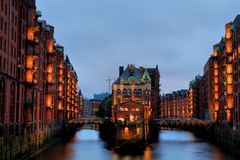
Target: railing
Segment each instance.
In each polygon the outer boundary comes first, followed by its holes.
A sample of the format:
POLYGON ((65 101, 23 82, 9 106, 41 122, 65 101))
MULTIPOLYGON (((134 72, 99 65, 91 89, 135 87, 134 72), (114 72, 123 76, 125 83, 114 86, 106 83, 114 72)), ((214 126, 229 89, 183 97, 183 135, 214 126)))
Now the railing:
POLYGON ((198 119, 194 118, 182 117, 173 117, 171 118, 164 118, 160 119, 160 126, 173 125, 179 126, 182 125, 203 125, 205 126, 209 124, 205 121, 198 119))
POLYGON ((96 117, 92 117, 86 118, 83 117, 74 119, 68 121, 68 123, 73 124, 102 124, 103 123, 103 119, 101 118, 96 117))

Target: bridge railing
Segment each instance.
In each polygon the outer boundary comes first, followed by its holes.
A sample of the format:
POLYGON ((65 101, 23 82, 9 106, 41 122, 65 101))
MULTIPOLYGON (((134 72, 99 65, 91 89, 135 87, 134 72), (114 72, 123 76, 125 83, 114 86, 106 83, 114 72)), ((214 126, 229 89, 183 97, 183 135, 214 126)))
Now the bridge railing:
POLYGON ((171 124, 173 123, 182 124, 180 123, 185 124, 192 124, 203 125, 207 125, 209 124, 205 121, 199 119, 186 117, 173 117, 169 118, 164 118, 160 119, 160 124, 168 123, 172 123, 171 124))

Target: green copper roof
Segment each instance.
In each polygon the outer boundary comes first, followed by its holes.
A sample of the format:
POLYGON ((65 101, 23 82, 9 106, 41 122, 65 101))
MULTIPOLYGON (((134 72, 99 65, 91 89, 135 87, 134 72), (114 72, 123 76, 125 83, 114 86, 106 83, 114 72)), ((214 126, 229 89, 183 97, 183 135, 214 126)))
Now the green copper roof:
POLYGON ((236 28, 235 27, 233 23, 230 27, 230 28, 232 31, 236 28))
POLYGON ((147 70, 146 68, 145 70, 141 80, 144 81, 146 81, 151 80, 151 79, 147 70))
POLYGON ((42 12, 39 10, 37 10, 36 13, 37 17, 41 17, 42 16, 42 12))
POLYGON ((50 27, 48 26, 47 25, 45 30, 48 32, 50 32, 50 27))

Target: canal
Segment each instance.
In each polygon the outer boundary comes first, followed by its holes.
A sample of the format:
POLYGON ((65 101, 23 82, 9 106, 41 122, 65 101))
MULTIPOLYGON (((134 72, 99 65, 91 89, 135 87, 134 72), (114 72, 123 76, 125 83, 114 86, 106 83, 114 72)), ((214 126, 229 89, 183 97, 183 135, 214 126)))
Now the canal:
POLYGON ((73 138, 69 142, 65 144, 59 143, 55 145, 51 148, 38 155, 34 160, 112 160, 175 160, 233 160, 237 159, 229 153, 224 152, 223 150, 216 146, 196 137, 193 133, 182 131, 164 130, 160 132, 159 142, 148 147, 147 148, 143 155, 133 156, 120 156, 112 151, 107 149, 104 142, 99 138, 99 132, 94 130, 84 129, 77 132, 73 138))

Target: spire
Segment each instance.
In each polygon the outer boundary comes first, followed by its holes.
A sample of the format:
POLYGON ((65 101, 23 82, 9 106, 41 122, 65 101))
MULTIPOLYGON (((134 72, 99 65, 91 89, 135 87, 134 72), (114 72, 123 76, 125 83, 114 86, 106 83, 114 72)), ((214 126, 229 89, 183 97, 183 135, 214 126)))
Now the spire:
POLYGON ((151 79, 147 70, 146 68, 145 70, 141 80, 141 81, 145 82, 143 81, 150 81, 151 79))

